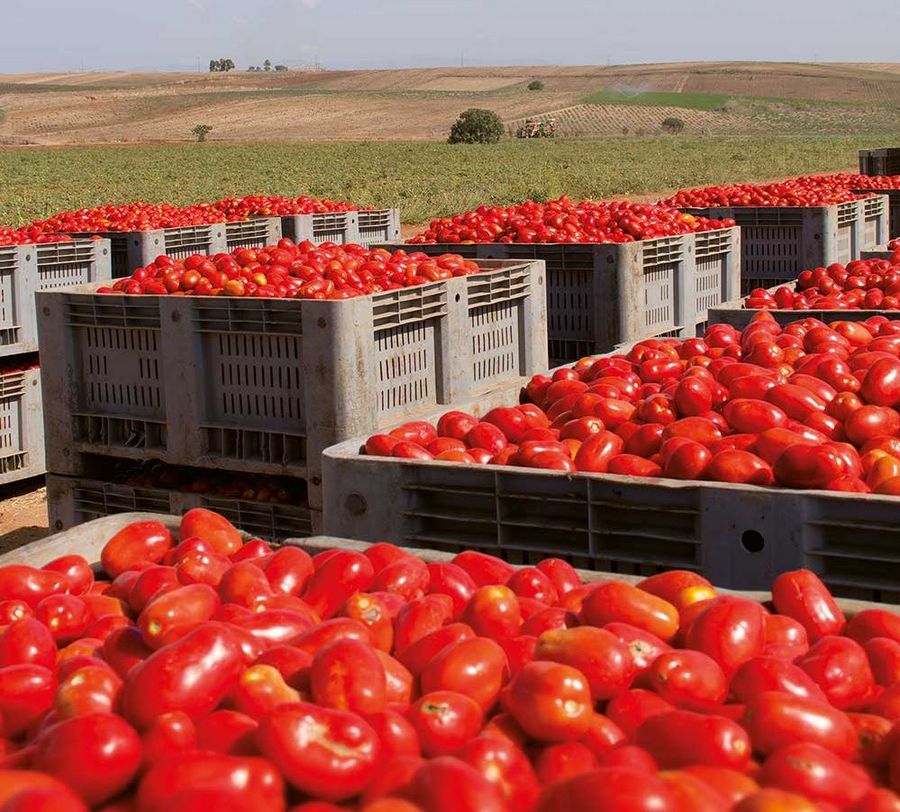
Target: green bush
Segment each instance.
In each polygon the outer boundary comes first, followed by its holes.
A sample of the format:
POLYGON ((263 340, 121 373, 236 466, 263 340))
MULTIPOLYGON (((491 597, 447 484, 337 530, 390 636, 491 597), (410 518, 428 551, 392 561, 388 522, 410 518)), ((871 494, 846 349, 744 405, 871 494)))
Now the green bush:
POLYGON ((191 130, 198 142, 205 142, 208 134, 213 130, 213 126, 202 124, 198 124, 191 130))
POLYGON ((661 122, 662 129, 668 133, 677 134, 681 132, 685 129, 685 124, 682 119, 675 117, 668 117, 661 122))
POLYGON ((539 80, 535 80, 530 82, 528 86, 528 91, 540 91, 544 89, 544 83, 539 80))
POLYGON ((448 140, 449 144, 465 143, 469 144, 482 143, 498 143, 503 133, 503 124, 501 118, 493 111, 484 109, 472 108, 463 112, 452 126, 448 140))

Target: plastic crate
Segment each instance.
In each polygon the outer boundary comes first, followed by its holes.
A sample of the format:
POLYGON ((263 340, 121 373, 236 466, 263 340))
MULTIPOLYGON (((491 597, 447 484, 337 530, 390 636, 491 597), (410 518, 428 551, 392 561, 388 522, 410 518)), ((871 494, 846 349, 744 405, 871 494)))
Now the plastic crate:
POLYGON ((226 224, 222 222, 217 224, 179 227, 135 232, 95 232, 77 235, 84 237, 98 235, 110 241, 110 249, 112 278, 128 277, 137 267, 143 267, 154 261, 157 256, 165 254, 173 258, 185 258, 193 254, 215 254, 227 250, 225 230, 226 224))
POLYGON ((895 252, 890 250, 884 245, 871 250, 861 251, 861 259, 889 259, 895 252))
POLYGON ((543 259, 547 268, 547 305, 549 357, 555 363, 610 350, 621 344, 653 336, 692 336, 707 319, 707 309, 737 295, 740 277, 740 232, 736 227, 717 231, 617 244, 445 244, 389 246, 434 254, 453 252, 474 258, 543 259))
POLYGON ((382 243, 399 241, 401 234, 400 214, 399 209, 369 210, 361 210, 357 212, 358 224, 358 237, 357 242, 368 247, 382 243))
MULTIPOLYGON (((565 474, 521 468, 368 457, 359 454, 365 436, 328 448, 323 455, 325 530, 326 534, 453 551, 476 549, 502 556, 514 563, 529 563, 546 556, 559 556, 586 568, 645 575, 672 568, 695 570, 719 585, 736 589, 765 589, 780 572, 804 566, 816 571, 836 594, 863 599, 900 603, 900 499, 894 497, 791 490, 713 483, 586 474, 565 474)), ((518 402, 513 389, 455 407, 482 416, 493 406, 518 402)), ((440 411, 425 419, 437 420, 440 411)))
POLYGON ((821 207, 732 207, 688 208, 682 209, 692 214, 717 219, 732 218, 741 229, 741 295, 756 287, 770 287, 780 282, 793 281, 802 269, 828 265, 834 262, 846 263, 858 257, 862 242, 861 208, 857 200, 821 207))
POLYGON ((48 474, 47 479, 47 499, 50 528, 56 531, 65 530, 105 516, 136 511, 180 515, 193 507, 206 507, 220 513, 250 535, 275 540, 321 532, 319 515, 302 506, 256 502, 248 500, 228 499, 157 488, 139 488, 88 477, 67 477, 48 474))
MULTIPOLYGON (((900 320, 900 311, 894 310, 840 309, 829 310, 815 309, 798 311, 792 310, 767 309, 780 325, 784 326, 792 322, 808 318, 815 318, 825 322, 840 320, 849 321, 864 321, 873 316, 883 316, 892 320, 900 320)), ((744 309, 744 298, 725 303, 719 307, 710 310, 710 323, 724 323, 743 329, 749 325, 753 317, 761 311, 754 309, 744 309)), ((788 287, 793 289, 796 283, 789 283, 788 287)))
POLYGON ((857 193, 862 194, 873 192, 878 195, 887 198, 888 204, 888 216, 889 224, 884 231, 877 231, 870 226, 866 230, 866 236, 863 247, 865 254, 865 249, 884 244, 890 239, 900 237, 900 190, 896 189, 857 190, 857 193))
POLYGON ((12 372, 0 373, 0 485, 43 474, 45 470, 44 437, 42 418, 42 405, 40 371, 36 369, 12 372))
POLYGON ((859 151, 860 174, 875 176, 900 175, 900 147, 863 150, 859 151))
POLYGON ((282 236, 282 222, 280 217, 258 217, 247 220, 229 222, 225 223, 226 246, 227 250, 232 251, 239 248, 253 248, 272 245, 276 244, 282 236))
POLYGON ((0 357, 37 351, 38 347, 34 297, 36 291, 64 288, 86 283, 108 280, 111 274, 109 241, 80 239, 66 242, 0 247, 0 357))
POLYGON ((287 216, 282 217, 282 230, 283 236, 292 240, 297 243, 307 240, 316 244, 327 242, 333 242, 338 244, 351 243, 358 243, 360 239, 357 211, 287 216))
POLYGON ((98 454, 249 472, 307 477, 312 505, 320 508, 320 453, 327 445, 500 386, 523 384, 525 377, 547 367, 544 264, 486 261, 484 273, 342 301, 97 295, 89 291, 41 295, 41 340, 45 358, 46 423, 49 471, 69 475, 82 475, 81 454, 98 454))

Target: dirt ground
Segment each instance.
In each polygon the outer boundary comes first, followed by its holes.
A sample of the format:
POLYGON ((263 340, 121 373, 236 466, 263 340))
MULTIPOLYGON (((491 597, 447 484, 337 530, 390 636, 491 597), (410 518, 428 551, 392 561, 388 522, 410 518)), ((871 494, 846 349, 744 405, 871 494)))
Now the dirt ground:
POLYGON ((0 489, 0 554, 5 553, 15 548, 50 535, 47 512, 46 488, 42 477, 26 480, 0 489))
MULTIPOLYGON (((473 106, 491 107, 511 126, 526 117, 560 111, 561 132, 574 136, 601 135, 656 127, 671 111, 654 106, 581 105, 586 93, 607 89, 729 95, 741 97, 818 100, 814 115, 847 116, 845 107, 832 108, 826 103, 853 102, 855 113, 879 121, 879 110, 900 103, 900 64, 864 65, 768 63, 674 63, 636 66, 552 66, 339 71, 293 71, 282 73, 112 73, 0 75, 0 144, 137 143, 151 141, 186 141, 198 121, 213 126, 215 140, 235 141, 384 140, 431 139, 443 137, 461 110, 473 106), (531 79, 540 79, 545 88, 536 93, 526 90, 531 79)), ((747 132, 748 120, 730 111, 692 111, 682 107, 674 110, 693 130, 747 132)), ((790 106, 779 119, 758 121, 757 129, 793 127, 790 106)), ((806 126, 802 116, 796 127, 806 126)))

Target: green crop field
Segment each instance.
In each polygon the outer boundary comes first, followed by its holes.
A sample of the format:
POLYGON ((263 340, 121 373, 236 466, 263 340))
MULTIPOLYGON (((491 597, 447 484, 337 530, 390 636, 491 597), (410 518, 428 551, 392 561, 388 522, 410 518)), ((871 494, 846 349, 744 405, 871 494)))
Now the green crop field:
POLYGON ((509 204, 526 198, 543 199, 563 195, 603 198, 645 195, 698 184, 771 179, 796 174, 847 169, 856 165, 856 149, 882 145, 870 138, 704 138, 666 137, 565 141, 507 141, 491 146, 460 146, 423 142, 297 144, 287 145, 217 143, 130 147, 0 148, 0 225, 19 225, 64 209, 138 200, 182 204, 224 196, 257 193, 296 195, 301 193, 350 200, 366 205, 399 205, 406 223, 423 223, 428 219, 484 204, 509 204))

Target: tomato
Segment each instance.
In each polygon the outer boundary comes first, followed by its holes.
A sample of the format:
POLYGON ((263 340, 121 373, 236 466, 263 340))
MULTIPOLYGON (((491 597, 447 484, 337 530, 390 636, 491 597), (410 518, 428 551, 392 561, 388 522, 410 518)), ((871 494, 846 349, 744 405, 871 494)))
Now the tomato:
POLYGON ((887 610, 873 609, 865 609, 853 615, 846 627, 847 636, 863 644, 875 637, 885 637, 900 642, 900 620, 896 613, 887 610))
POLYGON ((613 809, 619 812, 671 812, 680 808, 673 793, 663 781, 656 777, 634 769, 623 767, 600 767, 551 786, 543 793, 537 808, 538 812, 582 812, 587 809, 613 809))
POLYGON ((414 776, 411 789, 412 796, 424 812, 506 812, 507 806, 501 787, 481 774, 469 764, 454 757, 438 757, 423 763, 414 776))
POLYGON ((50 709, 57 686, 52 672, 47 668, 27 663, 0 668, 0 735, 10 738, 18 737, 37 721, 50 709))
MULTIPOLYGON (((116 577, 125 571, 146 563, 159 563, 172 545, 172 535, 164 525, 156 521, 142 521, 126 526, 108 541, 101 551, 101 564, 109 577, 116 577)), ((195 534, 189 533, 180 537, 185 538, 195 534)))
POLYGON ((734 812, 820 812, 821 807, 799 794, 769 787, 756 792, 740 801, 734 808, 734 812))
POLYGON ((731 808, 730 804, 722 794, 701 779, 683 770, 673 770, 660 773, 660 777, 667 785, 682 808, 694 810, 698 812, 717 812, 731 808))
POLYGON ((28 664, 39 665, 52 670, 55 666, 57 658, 56 644, 51 633, 45 625, 32 617, 25 616, 10 623, 0 635, 0 668, 12 665, 28 664))
POLYGON ((381 758, 380 742, 374 730, 356 714, 324 708, 305 702, 281 705, 261 720, 256 741, 264 756, 299 790, 327 800, 339 801, 358 795, 374 778, 381 758))
POLYGON ((105 664, 81 666, 64 677, 60 671, 60 681, 53 702, 53 709, 59 719, 73 718, 90 713, 111 713, 118 707, 123 681, 105 664))
POLYGON ((477 637, 450 644, 440 652, 425 666, 420 679, 422 691, 428 693, 439 691, 451 691, 464 694, 475 700, 486 714, 497 702, 509 670, 506 653, 499 644, 488 638, 477 637))
POLYGON ((690 710, 708 710, 713 706, 723 704, 728 693, 728 680, 719 665, 711 657, 698 651, 683 650, 663 653, 655 659, 641 682, 678 708, 690 710))
POLYGON ((182 709, 192 718, 198 718, 214 709, 225 695, 232 689, 243 666, 243 659, 239 643, 234 634, 223 624, 207 622, 176 641, 158 650, 130 670, 125 679, 122 697, 123 715, 139 728, 147 727, 159 714, 182 709))
POLYGON ((634 666, 635 677, 639 676, 648 669, 658 656, 665 652, 671 651, 671 647, 658 638, 651 634, 628 624, 613 622, 605 625, 604 629, 617 637, 625 644, 634 666))
POLYGON ((458 757, 476 769, 479 773, 497 786, 510 809, 528 810, 533 808, 541 791, 535 770, 523 752, 509 741, 481 735, 469 741, 460 752, 458 757))
POLYGON ((595 702, 609 699, 629 687, 636 673, 633 659, 625 645, 611 632, 603 629, 582 626, 570 629, 562 629, 547 631, 539 637, 534 656, 536 660, 547 660, 571 666, 581 672, 587 680, 595 702))
POLYGON ((842 758, 851 758, 856 751, 857 739, 853 726, 846 715, 824 702, 776 691, 761 693, 749 701, 743 722, 756 751, 767 754, 785 745, 800 742, 812 742, 827 748, 842 758))
POLYGON ((866 653, 860 644, 848 638, 835 636, 827 636, 820 639, 803 655, 794 662, 817 683, 833 706, 843 710, 863 708, 870 700, 875 686, 875 682, 866 653))
POLYGON ((120 717, 109 714, 91 714, 60 722, 45 730, 37 739, 33 766, 59 778, 76 791, 88 805, 95 806, 113 797, 126 788, 135 776, 141 763, 142 752, 141 741, 136 732, 120 717))
POLYGON ((691 765, 682 771, 698 778, 713 788, 731 804, 736 804, 759 790, 759 786, 754 780, 743 773, 732 769, 715 767, 707 765, 691 765))
POLYGON ((514 592, 506 586, 495 585, 480 587, 468 602, 462 616, 462 620, 470 625, 477 634, 497 640, 502 640, 517 635, 522 624, 521 612, 519 602, 514 592))
POLYGON ((720 665, 726 676, 730 678, 743 663, 763 652, 766 635, 764 613, 760 605, 752 601, 731 597, 719 597, 708 602, 687 629, 685 642, 687 647, 708 655, 720 665))
POLYGON ((170 808, 171 798, 182 792, 215 791, 220 799, 237 797, 256 808, 282 812, 285 808, 283 781, 271 764, 260 758, 235 757, 222 754, 198 751, 180 754, 178 758, 166 760, 153 766, 141 779, 137 793, 137 809, 141 812, 162 812, 170 808))
POLYGON ((589 682, 579 670, 568 665, 545 661, 535 661, 525 665, 511 680, 504 698, 504 705, 526 733, 538 740, 548 742, 577 740, 586 733, 590 725, 593 706, 589 682))
POLYGON ((750 659, 738 668, 730 683, 730 689, 737 701, 747 704, 762 693, 769 691, 777 691, 820 702, 827 702, 825 694, 803 669, 790 662, 767 656, 761 656, 750 659))
POLYGON ((606 709, 606 714, 624 733, 628 741, 634 741, 639 727, 647 719, 655 715, 676 709, 672 704, 655 693, 642 689, 631 689, 621 693, 610 701, 606 709))
POLYGON ((808 570, 797 570, 779 575, 772 584, 772 597, 777 611, 800 622, 806 630, 810 640, 814 642, 828 635, 840 634, 846 624, 846 619, 823 583, 815 574, 808 570))
POLYGON ((735 722, 720 716, 699 714, 688 711, 678 710, 654 715, 644 721, 637 730, 636 743, 650 753, 658 765, 664 769, 681 767, 698 764, 742 770, 747 766, 751 753, 750 739, 742 727, 735 722))
POLYGON ((374 569, 369 559, 360 553, 341 550, 331 557, 316 570, 308 580, 302 598, 319 617, 325 619, 333 617, 354 593, 368 590, 374 580, 374 569))
POLYGON ((666 642, 671 641, 678 629, 678 613, 675 607, 667 601, 624 582, 611 581, 601 584, 593 589, 585 599, 582 610, 583 621, 591 625, 603 626, 611 622, 623 622, 648 632, 666 642))
POLYGON ((797 793, 817 801, 832 802, 843 808, 862 798, 871 788, 871 781, 864 770, 841 759, 831 751, 817 744, 805 742, 798 742, 778 749, 768 757, 763 767, 760 777, 762 783, 797 793))
POLYGON ((471 739, 479 733, 483 723, 483 715, 481 707, 470 697, 457 692, 443 690, 424 694, 410 709, 409 719, 418 734, 423 753, 428 756, 452 755, 456 753, 471 739))

